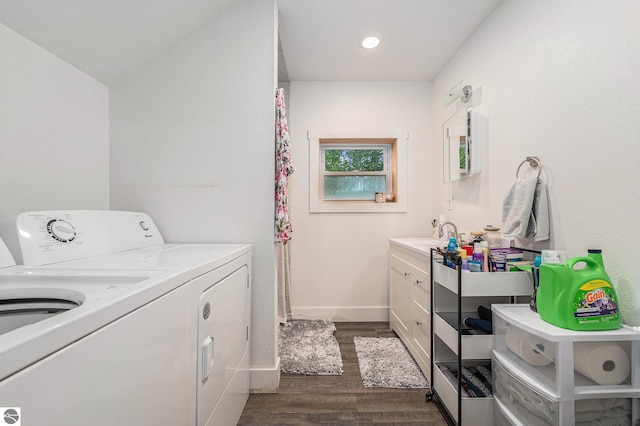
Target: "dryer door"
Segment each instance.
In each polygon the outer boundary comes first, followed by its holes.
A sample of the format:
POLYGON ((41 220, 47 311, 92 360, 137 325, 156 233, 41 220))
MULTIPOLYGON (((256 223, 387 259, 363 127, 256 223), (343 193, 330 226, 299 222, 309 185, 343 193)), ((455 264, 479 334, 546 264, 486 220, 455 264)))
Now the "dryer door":
POLYGON ((198 359, 197 422, 198 426, 207 425, 215 409, 241 363, 248 342, 245 320, 245 296, 247 289, 248 267, 243 267, 205 290, 200 298, 199 305, 198 340, 199 344, 198 359))

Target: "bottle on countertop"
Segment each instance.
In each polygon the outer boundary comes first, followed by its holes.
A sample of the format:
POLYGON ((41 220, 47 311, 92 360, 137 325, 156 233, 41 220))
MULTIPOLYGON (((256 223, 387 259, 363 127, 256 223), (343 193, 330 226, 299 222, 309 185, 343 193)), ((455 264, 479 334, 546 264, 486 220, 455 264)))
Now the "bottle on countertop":
POLYGON ((451 237, 449 240, 449 242, 447 248, 448 252, 453 253, 457 252, 458 245, 457 244, 456 239, 455 237, 451 237))
POLYGON ((471 232, 470 233, 471 237, 469 243, 470 245, 475 246, 476 243, 480 243, 485 240, 486 233, 482 231, 473 231, 471 232))
POLYGON ((459 248, 457 250, 461 259, 461 269, 464 270, 468 270, 468 265, 467 252, 465 249, 459 248))
POLYGON ((483 257, 482 250, 480 242, 476 242, 473 246, 473 253, 471 259, 467 259, 467 267, 470 272, 482 272, 483 266, 483 257))
POLYGON ((489 247, 482 247, 483 260, 482 261, 483 268, 483 272, 489 272, 491 268, 490 269, 489 260, 489 255, 490 251, 489 247))
POLYGON ((483 272, 489 272, 491 268, 490 269, 489 260, 489 254, 490 252, 489 245, 488 241, 484 240, 480 243, 482 255, 482 268, 483 272))
POLYGON ((473 253, 472 258, 475 262, 476 261, 482 262, 483 258, 481 242, 477 242, 473 244, 473 253))
MULTIPOLYGON (((447 253, 452 254, 450 255, 456 254, 458 253, 457 249, 457 245, 456 238, 454 237, 450 237, 447 246, 447 253)), ((453 261, 453 257, 445 256, 443 259, 443 264, 451 268, 455 268, 456 267, 453 261)))

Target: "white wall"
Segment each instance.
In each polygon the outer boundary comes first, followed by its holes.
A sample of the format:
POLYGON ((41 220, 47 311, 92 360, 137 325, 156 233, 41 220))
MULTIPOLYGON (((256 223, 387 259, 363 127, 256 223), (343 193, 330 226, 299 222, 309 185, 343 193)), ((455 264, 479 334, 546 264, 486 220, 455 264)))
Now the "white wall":
POLYGON ((430 234, 431 198, 431 84, 427 82, 291 82, 288 120, 292 145, 292 160, 296 170, 291 178, 290 197, 290 212, 294 233, 291 241, 292 301, 294 317, 312 318, 317 317, 339 321, 385 321, 388 317, 387 250, 389 237, 422 236, 430 234), (409 208, 406 213, 309 213, 309 145, 307 129, 335 129, 356 130, 405 128, 409 130, 408 151, 409 208))
POLYGON ((565 250, 569 257, 586 255, 588 248, 602 248, 607 269, 617 290, 624 321, 640 326, 640 264, 637 252, 640 239, 639 203, 640 171, 640 85, 637 80, 640 73, 640 3, 634 0, 615 0, 611 2, 567 0, 516 1, 504 0, 485 23, 464 45, 434 80, 434 140, 441 141, 441 125, 451 111, 442 107, 442 98, 449 88, 461 79, 475 88, 471 103, 488 117, 490 140, 485 152, 485 168, 479 176, 446 187, 441 184, 441 143, 434 144, 433 156, 435 204, 445 206, 445 211, 464 231, 477 230, 487 223, 500 224, 503 196, 514 181, 517 167, 528 156, 539 156, 543 165, 542 179, 548 184, 551 215, 551 241, 536 245, 536 249, 553 248, 565 250), (453 196, 452 211, 446 211, 449 190, 453 196))
POLYGON ((253 303, 251 365, 253 390, 276 390, 279 374, 277 360, 273 240, 275 91, 277 42, 277 14, 274 1, 254 0, 238 0, 215 16, 212 20, 178 43, 113 91, 111 105, 111 208, 145 211, 153 217, 168 242, 240 242, 253 244, 253 303))
POLYGON ((0 218, 29 210, 52 209, 107 209, 109 205, 108 167, 109 119, 109 92, 107 87, 1 24, 0 26, 0 218))

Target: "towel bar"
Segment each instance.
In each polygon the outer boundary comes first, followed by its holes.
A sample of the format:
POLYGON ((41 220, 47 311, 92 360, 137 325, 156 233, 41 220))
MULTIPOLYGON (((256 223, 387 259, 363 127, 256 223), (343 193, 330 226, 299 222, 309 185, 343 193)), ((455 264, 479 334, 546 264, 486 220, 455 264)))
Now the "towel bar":
POLYGON ((522 162, 521 162, 517 169, 516 174, 516 178, 518 178, 519 172, 521 168, 524 164, 528 162, 530 167, 533 168, 538 168, 538 172, 537 177, 538 179, 540 177, 542 165, 540 159, 537 157, 529 156, 522 162))

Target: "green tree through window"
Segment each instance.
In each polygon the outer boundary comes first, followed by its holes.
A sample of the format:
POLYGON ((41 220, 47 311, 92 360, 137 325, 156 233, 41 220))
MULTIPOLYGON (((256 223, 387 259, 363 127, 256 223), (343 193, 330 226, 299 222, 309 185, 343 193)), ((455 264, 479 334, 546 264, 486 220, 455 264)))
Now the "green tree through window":
POLYGON ((327 172, 380 171, 384 170, 384 149, 327 149, 325 152, 325 169, 327 172))

